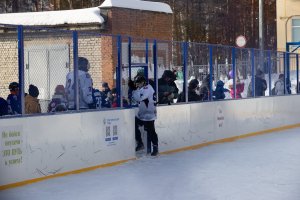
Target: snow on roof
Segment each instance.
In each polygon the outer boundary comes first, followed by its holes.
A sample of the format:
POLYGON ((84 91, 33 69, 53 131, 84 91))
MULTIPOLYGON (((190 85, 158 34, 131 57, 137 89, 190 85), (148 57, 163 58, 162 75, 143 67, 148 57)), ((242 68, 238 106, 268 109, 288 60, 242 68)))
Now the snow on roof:
POLYGON ((97 6, 92 8, 80 9, 71 10, 53 11, 36 12, 18 13, 0 14, 0 24, 26 25, 51 25, 72 24, 95 23, 103 24, 104 20, 100 14, 100 10, 97 6))
POLYGON ((98 7, 103 8, 105 8, 116 7, 134 9, 143 10, 160 12, 169 13, 173 13, 169 5, 164 3, 156 2, 145 1, 137 0, 106 0, 98 7))

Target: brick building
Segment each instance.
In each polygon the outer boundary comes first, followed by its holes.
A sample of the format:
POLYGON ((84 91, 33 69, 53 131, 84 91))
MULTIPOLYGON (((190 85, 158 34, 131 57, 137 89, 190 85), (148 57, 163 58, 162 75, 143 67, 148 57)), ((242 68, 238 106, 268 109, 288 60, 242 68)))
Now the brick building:
MULTIPOLYGON (((122 65, 128 65, 128 57, 126 55, 128 39, 125 35, 132 37, 132 48, 136 54, 131 57, 138 62, 143 62, 145 55, 142 55, 145 44, 143 38, 154 38, 158 40, 166 40, 170 41, 172 38, 172 12, 170 8, 167 4, 147 1, 131 0, 106 0, 103 4, 96 8, 62 11, 52 11, 33 13, 26 13, 4 14, 0 14, 0 24, 6 24, 25 25, 24 34, 25 88, 30 84, 36 84, 40 89, 40 99, 49 100, 57 84, 65 84, 65 75, 73 67, 73 47, 72 32, 66 30, 78 30, 78 55, 83 56, 88 58, 91 64, 90 72, 94 81, 94 87, 101 88, 101 83, 106 80, 112 88, 115 84, 115 71, 117 64, 117 37, 114 35, 122 35, 122 65), (44 30, 45 27, 50 29, 44 30), (134 59, 134 56, 139 58, 134 59)), ((4 25, 0 25, 0 49, 1 53, 0 60, 0 96, 6 97, 8 93, 8 83, 18 80, 18 44, 16 28, 4 25)), ((169 48, 163 47, 162 52, 165 58, 160 62, 169 63, 164 59, 169 56, 169 48)))

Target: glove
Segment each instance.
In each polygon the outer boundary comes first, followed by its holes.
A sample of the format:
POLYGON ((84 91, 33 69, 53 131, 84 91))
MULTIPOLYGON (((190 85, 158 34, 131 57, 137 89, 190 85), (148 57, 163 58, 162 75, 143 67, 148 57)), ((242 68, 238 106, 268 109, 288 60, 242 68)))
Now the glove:
POLYGON ((129 79, 128 84, 129 89, 134 90, 136 90, 137 89, 133 81, 131 79, 130 81, 129 79))

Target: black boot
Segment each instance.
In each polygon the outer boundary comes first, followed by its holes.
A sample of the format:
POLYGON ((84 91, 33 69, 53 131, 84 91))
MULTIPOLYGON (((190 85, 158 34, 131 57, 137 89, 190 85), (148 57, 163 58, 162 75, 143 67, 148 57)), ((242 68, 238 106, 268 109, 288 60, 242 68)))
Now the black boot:
POLYGON ((151 156, 157 156, 159 152, 158 151, 158 146, 157 145, 153 145, 153 150, 151 154, 151 156))
POLYGON ((143 143, 138 143, 135 150, 138 151, 145 149, 144 148, 144 147, 143 143))

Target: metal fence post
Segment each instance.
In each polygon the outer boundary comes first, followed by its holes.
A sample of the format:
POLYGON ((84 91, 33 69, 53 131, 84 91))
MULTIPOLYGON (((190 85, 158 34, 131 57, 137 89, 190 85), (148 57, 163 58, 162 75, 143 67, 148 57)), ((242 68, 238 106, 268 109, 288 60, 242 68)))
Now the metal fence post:
POLYGON ((296 69, 297 83, 297 89, 296 93, 298 94, 299 90, 299 54, 296 54, 296 69))
POLYGON ((284 52, 284 93, 285 95, 287 91, 286 90, 286 86, 287 72, 287 52, 284 52))
POLYGON ((272 82, 271 78, 272 79, 271 75, 272 69, 271 55, 271 51, 268 51, 268 65, 269 71, 268 69, 269 74, 268 72, 269 78, 269 96, 272 96, 272 87, 271 82, 272 84, 271 80, 272 82))
POLYGON ((155 101, 159 100, 158 99, 158 86, 157 71, 157 42, 155 39, 153 42, 153 57, 154 73, 154 85, 155 89, 154 87, 155 93, 155 101))
POLYGON ((129 80, 132 80, 131 75, 131 37, 128 37, 128 64, 129 76, 129 80))
POLYGON ((236 98, 236 48, 234 47, 232 47, 232 66, 233 78, 233 82, 234 96, 233 94, 235 100, 236 98))
POLYGON ((254 56, 255 52, 254 49, 251 49, 251 67, 252 67, 251 71, 252 75, 251 80, 252 86, 251 84, 252 90, 252 97, 255 97, 255 61, 254 63, 255 54, 254 56))
POLYGON ((182 62, 183 66, 183 94, 185 94, 185 102, 188 102, 188 92, 187 87, 188 85, 187 80, 188 72, 187 65, 188 57, 187 59, 188 44, 187 42, 183 42, 182 44, 183 56, 183 64, 182 62))
POLYGON ((213 79, 212 81, 213 77, 213 49, 212 45, 209 45, 209 65, 210 79, 209 83, 210 81, 209 96, 209 101, 213 100, 212 99, 212 91, 213 93, 212 85, 213 79))
POLYGON ((121 52, 122 48, 122 38, 119 34, 117 37, 117 62, 116 77, 117 99, 118 108, 119 107, 123 107, 123 103, 122 84, 122 77, 121 62, 122 56, 121 52))
POLYGON ((21 113, 22 115, 25 114, 25 90, 24 92, 25 87, 24 82, 25 84, 24 77, 24 31, 23 26, 19 25, 18 28, 18 67, 19 72, 18 76, 19 82, 19 86, 21 102, 21 113))
POLYGON ((79 111, 80 107, 79 102, 79 92, 78 75, 78 33, 77 31, 73 31, 73 53, 74 71, 74 77, 75 95, 75 110, 79 111))

